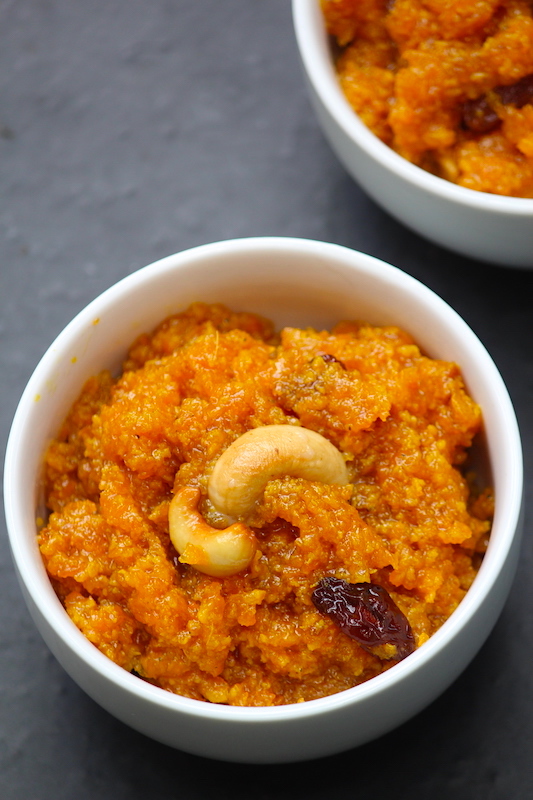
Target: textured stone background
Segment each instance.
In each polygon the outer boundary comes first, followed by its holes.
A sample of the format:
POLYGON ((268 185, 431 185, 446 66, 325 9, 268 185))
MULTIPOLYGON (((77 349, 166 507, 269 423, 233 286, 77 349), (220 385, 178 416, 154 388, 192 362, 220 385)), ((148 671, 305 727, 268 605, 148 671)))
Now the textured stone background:
MULTIPOLYGON (((359 249, 391 262, 431 286, 463 315, 491 352, 510 389, 522 427, 526 461, 526 492, 531 497, 533 374, 531 307, 533 272, 506 270, 455 256, 403 228, 367 198, 336 161, 322 137, 306 97, 293 36, 289 0, 0 0, 0 446, 3 452, 18 399, 40 356, 71 317, 98 293, 131 271, 177 250, 223 238, 269 234, 325 239, 359 249)), ((509 603, 486 646, 458 681, 426 711, 394 733, 355 751, 303 765, 261 767, 229 765, 183 754, 150 741, 111 718, 78 689, 50 655, 27 614, 12 570, 3 521, 0 539, 0 796, 5 800, 134 800, 140 798, 307 800, 398 797, 413 800, 507 800, 533 797, 532 587, 531 516, 527 517, 522 561, 509 603)))

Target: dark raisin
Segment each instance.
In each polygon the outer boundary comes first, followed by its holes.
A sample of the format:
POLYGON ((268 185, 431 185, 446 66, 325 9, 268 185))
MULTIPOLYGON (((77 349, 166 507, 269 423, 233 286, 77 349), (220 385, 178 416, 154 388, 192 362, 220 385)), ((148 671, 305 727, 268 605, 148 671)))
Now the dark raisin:
POLYGON ((464 127, 473 132, 479 134, 489 133, 500 125, 500 118, 490 106, 485 96, 483 96, 464 103, 462 111, 462 123, 464 127))
POLYGON ((260 529, 254 529, 259 536, 270 539, 275 538, 284 538, 289 541, 298 538, 300 533, 299 529, 284 519, 277 517, 272 522, 268 522, 260 529))
POLYGON ((341 361, 331 354, 327 353, 323 353, 325 354, 320 354, 320 356, 325 363, 334 363, 339 364, 345 370, 345 366, 341 361))
POLYGON ((373 649, 390 643, 396 646, 396 659, 401 660, 415 650, 414 637, 407 618, 394 602, 387 591, 381 586, 368 583, 352 584, 334 577, 326 577, 321 580, 313 592, 312 599, 317 609, 335 622, 345 634, 359 643, 363 648, 372 653, 373 649))
MULTIPOLYGON (((462 109, 462 123, 463 127, 477 134, 484 134, 493 131, 501 123, 499 118, 488 102, 486 94, 475 99, 464 102, 462 109)), ((513 105, 520 109, 525 105, 533 102, 533 73, 510 85, 495 86, 494 91, 504 105, 513 105)))
POLYGON ((522 108, 525 104, 533 103, 533 73, 523 78, 512 85, 496 87, 495 91, 498 95, 504 105, 512 104, 518 108, 522 108))

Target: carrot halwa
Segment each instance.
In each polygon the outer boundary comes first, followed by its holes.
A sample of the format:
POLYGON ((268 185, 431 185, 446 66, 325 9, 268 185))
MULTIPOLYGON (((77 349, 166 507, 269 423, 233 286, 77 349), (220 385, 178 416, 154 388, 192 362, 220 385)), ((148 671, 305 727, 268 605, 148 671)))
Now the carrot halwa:
POLYGON ((533 198, 533 7, 530 0, 346 0, 321 0, 328 30, 341 48, 337 68, 342 87, 350 103, 365 124, 383 141, 411 162, 437 175, 467 188, 502 195, 533 198))
POLYGON ((276 334, 271 323, 253 314, 235 313, 222 306, 197 303, 134 341, 118 379, 105 372, 90 378, 46 454, 46 494, 50 515, 38 538, 48 574, 69 616, 91 642, 121 667, 166 690, 192 698, 242 706, 280 705, 318 698, 352 687, 386 670, 400 657, 393 644, 365 648, 314 603, 312 595, 341 587, 387 597, 403 617, 414 647, 423 644, 454 611, 473 581, 489 536, 492 503, 491 490, 475 491, 466 470, 467 451, 481 425, 480 409, 466 393, 458 365, 425 357, 407 333, 395 327, 376 327, 360 322, 341 322, 331 332, 286 328, 276 334), (230 576, 212 577, 180 559, 169 537, 169 505, 184 487, 201 497, 198 510, 204 523, 221 530, 230 524, 208 500, 207 483, 220 456, 248 430, 269 426, 300 426, 321 434, 342 453, 350 482, 337 484, 280 475, 269 480, 244 522, 257 544, 249 566, 230 576))

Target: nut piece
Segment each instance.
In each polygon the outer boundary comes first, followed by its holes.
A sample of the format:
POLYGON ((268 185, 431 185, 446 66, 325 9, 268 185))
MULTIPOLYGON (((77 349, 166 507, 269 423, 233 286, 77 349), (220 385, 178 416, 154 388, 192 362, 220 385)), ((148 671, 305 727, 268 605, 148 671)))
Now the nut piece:
POLYGON ((348 484, 349 480, 344 458, 334 445, 321 435, 308 429, 291 425, 270 425, 249 430, 232 443, 216 462, 208 484, 208 496, 217 510, 230 517, 244 517, 250 512, 270 479, 283 476, 299 477, 329 484, 348 484))
POLYGON ((256 549, 256 540, 250 529, 242 523, 237 522, 222 530, 209 526, 197 510, 200 493, 199 489, 185 485, 174 495, 169 508, 169 528, 171 541, 180 555, 180 561, 195 567, 199 572, 216 577, 223 577, 235 574, 245 569, 251 561, 256 549))

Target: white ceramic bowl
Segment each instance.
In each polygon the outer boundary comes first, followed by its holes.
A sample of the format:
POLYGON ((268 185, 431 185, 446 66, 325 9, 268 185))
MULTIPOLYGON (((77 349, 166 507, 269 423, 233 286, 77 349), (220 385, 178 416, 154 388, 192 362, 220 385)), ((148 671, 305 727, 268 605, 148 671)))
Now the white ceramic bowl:
POLYGON ((9 438, 5 468, 5 506, 12 552, 24 596, 39 631, 65 670, 98 703, 129 725, 164 743, 199 755, 244 762, 279 762, 315 758, 351 748, 387 732, 421 710, 454 680, 485 640, 497 618, 510 588, 519 550, 522 485, 521 443, 512 404, 496 367, 477 337, 451 308, 424 285, 395 268, 366 255, 335 245, 299 239, 257 238, 210 244, 171 256, 130 275, 97 298, 70 323, 47 351, 31 378, 19 404, 9 438), (426 644, 385 673, 360 686, 323 699, 281 707, 261 708, 226 707, 179 697, 148 684, 115 665, 90 644, 69 619, 48 581, 36 543, 36 516, 40 511, 40 481, 43 452, 88 377, 104 368, 117 370, 131 341, 141 332, 151 329, 168 314, 181 310, 194 300, 220 301, 235 309, 255 311, 273 318, 277 325, 328 327, 344 318, 362 318, 374 323, 395 323, 409 330, 429 354, 460 363, 470 392, 483 408, 486 430, 486 458, 496 490, 496 514, 489 549, 474 584, 456 612, 426 644))
POLYGON ((318 0, 292 0, 293 17, 297 42, 313 105, 326 138, 346 169, 372 198, 397 219, 430 240, 467 256, 506 266, 533 268, 533 199, 509 198, 466 189, 432 175, 404 159, 378 139, 361 121, 346 100, 336 76, 328 38, 318 0))

